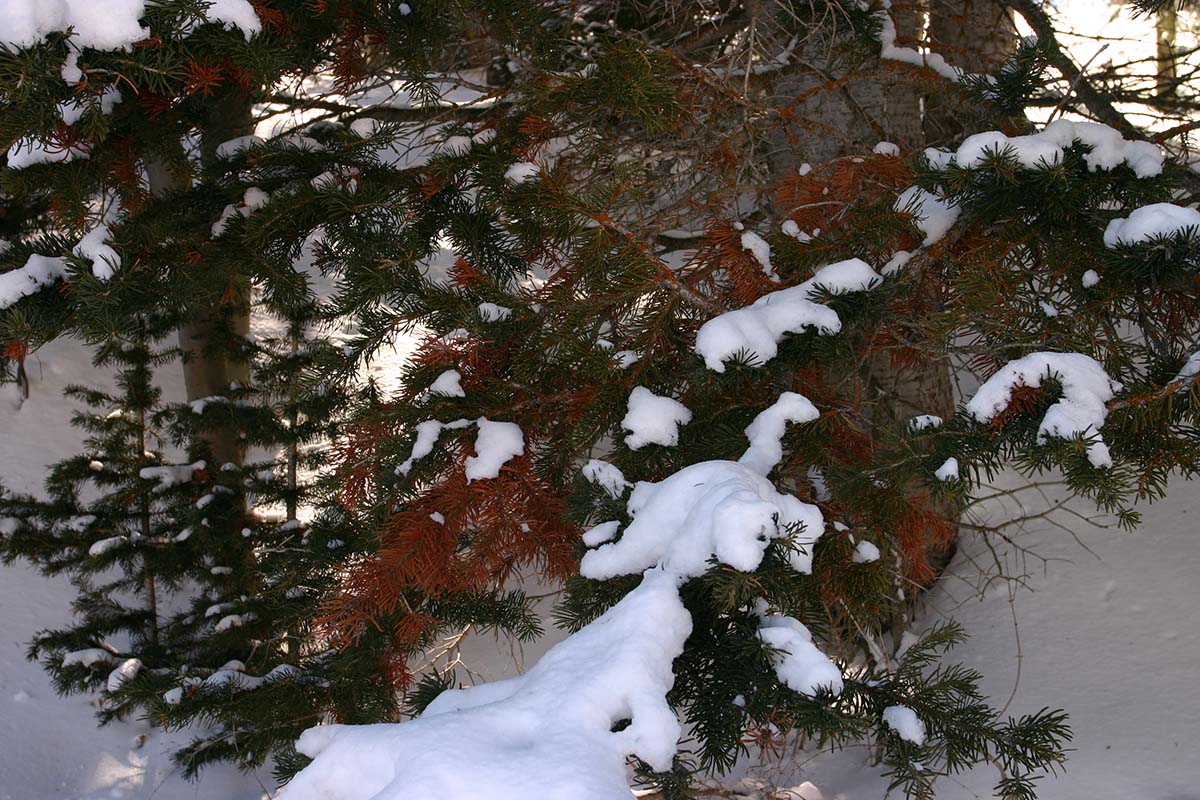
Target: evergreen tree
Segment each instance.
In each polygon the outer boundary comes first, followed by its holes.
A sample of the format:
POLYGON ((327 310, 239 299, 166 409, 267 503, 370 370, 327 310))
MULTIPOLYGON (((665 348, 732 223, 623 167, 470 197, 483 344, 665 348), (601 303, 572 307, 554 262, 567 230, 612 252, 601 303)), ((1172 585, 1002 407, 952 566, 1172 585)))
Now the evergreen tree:
MULTIPOLYGON (((871 738, 906 796, 932 797, 937 779, 985 760, 1001 767, 1000 797, 1032 797, 1039 774, 1061 764, 1069 734, 1060 711, 1003 721, 979 694, 977 673, 937 663, 961 633, 945 626, 902 652, 914 594, 929 585, 971 494, 996 470, 1061 471, 1072 490, 1134 525, 1133 501, 1158 497, 1170 472, 1196 469, 1196 211, 1169 203, 1186 177, 1066 61, 1052 33, 989 51, 973 75, 919 50, 918 15, 885 4, 527 3, 179 3, 149 7, 123 51, 89 31, 12 34, 0 71, 11 150, 2 185, 22 212, 0 285, 8 358, 64 331, 113 331, 158 312, 180 328, 192 397, 155 420, 203 473, 180 485, 171 521, 189 557, 178 572, 198 584, 185 609, 161 625, 173 653, 114 691, 164 724, 216 723, 180 756, 191 771, 219 758, 253 766, 275 753, 282 774, 293 798, 342 796, 346 769, 378 783, 379 796, 517 797, 536 775, 545 794, 592 798, 627 794, 625 761, 667 796, 686 797, 693 772, 727 770, 752 741, 792 734, 836 747, 871 738), (574 633, 521 680, 457 691, 451 671, 419 668, 440 636, 481 628, 534 638, 542 626, 515 578, 568 582, 558 621, 574 633), (422 337, 395 396, 343 391, 360 364, 401 335, 422 337), (1047 85, 1053 65, 1106 127, 1060 122, 1037 134, 1021 114, 1047 85), (227 138, 249 131, 252 113, 291 121, 266 141, 227 138), (279 337, 247 337, 250 307, 284 321, 279 337), (396 721, 402 694, 415 720, 381 728, 330 728, 317 723, 396 721), (308 339, 316 322, 351 328, 340 348, 308 339), (409 100, 364 110, 375 88, 402 89, 409 100), (121 211, 99 227, 91 203, 110 192, 121 211), (950 377, 983 381, 953 409, 950 377), (337 285, 327 303, 313 304, 316 275, 337 285), (468 75, 482 78, 466 103, 439 88, 462 89, 468 75), (965 106, 979 118, 961 132, 946 124, 965 106), (922 119, 920 95, 929 90, 946 103, 922 119), (105 271, 99 244, 123 255, 121 269, 105 271), (139 100, 114 101, 127 83, 139 100)), ((124 580, 145 587, 143 562, 125 561, 124 580)), ((1013 4, 1042 35, 1039 8, 1013 4)), ((5 540, 16 554, 24 544, 22 522, 5 540)))

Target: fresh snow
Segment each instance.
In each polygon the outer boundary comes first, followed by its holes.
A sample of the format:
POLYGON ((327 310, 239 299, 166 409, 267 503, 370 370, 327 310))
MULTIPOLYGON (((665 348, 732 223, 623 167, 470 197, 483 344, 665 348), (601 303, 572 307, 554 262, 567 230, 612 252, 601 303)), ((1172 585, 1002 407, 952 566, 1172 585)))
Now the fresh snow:
POLYGON ((524 453, 524 436, 519 426, 510 422, 495 422, 482 417, 477 420, 478 434, 475 443, 476 455, 468 457, 465 462, 467 481, 498 478, 502 466, 509 460, 524 453))
POLYGON ((519 185, 527 182, 536 179, 539 173, 539 169, 536 164, 529 162, 517 162, 510 166, 506 171, 504 177, 507 182, 512 185, 519 185))
POLYGON ((596 459, 591 459, 582 468, 582 474, 588 481, 603 488, 612 498, 620 498, 629 484, 620 469, 611 463, 596 459))
POLYGON ((1137 208, 1127 217, 1113 219, 1108 224, 1104 233, 1103 240, 1106 247, 1113 248, 1122 244, 1135 244, 1190 231, 1193 235, 1200 234, 1200 211, 1190 207, 1184 207, 1169 203, 1158 203, 1137 208))
POLYGON ((0 309, 7 308, 22 298, 33 294, 67 276, 67 264, 65 259, 34 254, 29 256, 23 267, 0 274, 0 309))
POLYGON ((466 397, 465 392, 461 385, 461 374, 456 370, 451 369, 441 373, 428 388, 429 394, 447 397, 466 397))
POLYGON ((882 717, 887 726, 903 739, 918 746, 923 745, 926 737, 926 730, 924 724, 912 709, 901 705, 895 705, 884 709, 882 717))
MULTIPOLYGON (((899 211, 906 211, 912 214, 917 228, 925 234, 921 247, 929 247, 941 240, 956 222, 961 212, 960 207, 919 187, 913 186, 901 193, 895 202, 895 208, 899 211)), ((911 255, 900 256, 906 251, 900 251, 885 266, 885 274, 895 273, 910 259, 911 255)))
POLYGON ((741 353, 747 354, 759 364, 777 356, 779 343, 785 334, 799 332, 807 327, 823 335, 833 334, 841 331, 841 321, 833 309, 813 301, 823 290, 833 294, 871 290, 881 281, 880 276, 867 264, 859 259, 850 259, 822 267, 812 278, 803 283, 767 294, 748 306, 718 315, 704 323, 697 333, 695 350, 704 360, 709 369, 724 373, 726 362, 741 353))
POLYGON ((743 572, 756 569, 770 541, 786 535, 788 525, 798 529, 795 539, 798 549, 790 553, 791 564, 798 572, 811 573, 812 545, 825 529, 821 512, 814 506, 777 491, 767 478, 743 465, 728 461, 709 461, 689 466, 659 482, 637 482, 626 506, 632 519, 618 542, 606 544, 583 555, 580 571, 586 577, 598 580, 629 574, 636 574, 658 563, 684 577, 700 576, 708 569, 710 556, 743 572))
POLYGON ((478 305, 477 311, 482 321, 487 322, 499 322, 509 320, 513 309, 493 303, 485 302, 478 305))
POLYGON ((782 438, 788 423, 803 423, 819 419, 820 413, 808 399, 797 393, 785 391, 773 405, 758 414, 744 432, 750 441, 750 446, 738 462, 765 477, 783 458, 782 438))
MULTIPOLYGON (((1098 362, 1085 354, 1037 352, 1009 362, 984 383, 966 405, 967 412, 979 422, 986 424, 1008 406, 1013 390, 1019 386, 1037 388, 1047 376, 1057 379, 1062 387, 1062 397, 1048 409, 1039 427, 1038 442, 1045 443, 1048 438, 1071 438, 1077 435, 1097 437, 1107 415, 1106 403, 1122 388, 1121 384, 1110 378, 1098 362)), ((1112 462, 1106 446, 1099 440, 1089 445, 1088 458, 1098 468, 1110 466, 1112 462)))
POLYGON ((957 480, 960 476, 959 461, 954 457, 949 457, 935 472, 935 476, 938 480, 945 481, 957 480))
POLYGON ((101 224, 89 231, 79 242, 72 251, 74 255, 91 261, 93 275, 99 280, 108 281, 121 265, 121 259, 108 242, 111 232, 107 225, 101 224))
POLYGON ((1138 178, 1150 178, 1161 174, 1165 157, 1158 146, 1150 142, 1125 140, 1114 128, 1093 122, 1058 119, 1037 133, 1010 137, 998 131, 983 132, 967 137, 955 151, 926 149, 926 158, 934 167, 942 168, 954 164, 963 168, 979 167, 988 156, 1005 153, 1016 159, 1021 166, 1031 169, 1044 169, 1061 163, 1066 148, 1078 144, 1088 146, 1091 150, 1083 156, 1089 170, 1112 170, 1123 165, 1129 167, 1138 178))
POLYGON ((871 563, 877 561, 880 557, 880 552, 878 548, 874 543, 864 540, 857 542, 852 558, 852 563, 871 563))
POLYGON ((628 432, 624 442, 630 449, 636 450, 648 444, 656 444, 664 446, 675 446, 678 442, 678 428, 691 422, 692 414, 683 404, 671 398, 657 395, 644 387, 633 388, 628 400, 627 412, 621 423, 621 428, 628 432))
POLYGON ((641 584, 601 617, 547 652, 525 676, 441 694, 420 718, 400 724, 318 726, 303 733, 296 748, 314 760, 281 792, 281 800, 411 800, 415 798, 444 798, 456 800, 526 800, 537 797, 577 800, 608 800, 631 796, 624 762, 634 754, 655 769, 669 770, 683 728, 664 697, 673 684, 672 664, 693 626, 678 595, 677 576, 664 569, 647 570, 641 584), (631 720, 625 729, 613 732, 614 722, 631 720))
POLYGON ((811 633, 801 622, 789 616, 768 614, 765 601, 758 599, 756 609, 760 618, 759 636, 773 651, 772 658, 779 681, 797 693, 810 697, 816 694, 817 690, 823 688, 836 695, 842 692, 844 684, 840 670, 812 641, 811 633))
POLYGON ((740 240, 742 249, 750 252, 764 273, 772 279, 778 281, 778 276, 772 268, 770 257, 771 249, 769 243, 757 234, 750 231, 743 231, 740 240))
POLYGON ((920 431, 939 428, 943 424, 943 420, 940 416, 932 415, 916 415, 910 421, 910 428, 915 431, 920 431))

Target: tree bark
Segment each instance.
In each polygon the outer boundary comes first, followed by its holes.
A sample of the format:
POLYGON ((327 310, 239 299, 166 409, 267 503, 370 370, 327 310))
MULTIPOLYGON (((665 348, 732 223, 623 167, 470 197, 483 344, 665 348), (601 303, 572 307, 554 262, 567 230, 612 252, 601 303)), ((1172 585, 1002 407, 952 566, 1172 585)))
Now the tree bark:
MULTIPOLYGON (((179 342, 183 355, 183 372, 188 401, 223 394, 235 383, 246 385, 249 381, 249 364, 231 356, 228 348, 232 337, 245 337, 249 332, 249 288, 244 283, 236 287, 233 297, 220 297, 210 301, 207 308, 179 329, 179 342)), ((248 100, 235 90, 228 93, 213 104, 213 111, 201 134, 201 159, 205 165, 211 164, 221 143, 251 132, 251 108, 248 100)), ((227 463, 241 464, 244 459, 244 446, 232 431, 217 431, 204 436, 216 465, 227 463)), ((149 169, 152 192, 169 190, 180 186, 180 177, 167 173, 161 164, 149 169)))

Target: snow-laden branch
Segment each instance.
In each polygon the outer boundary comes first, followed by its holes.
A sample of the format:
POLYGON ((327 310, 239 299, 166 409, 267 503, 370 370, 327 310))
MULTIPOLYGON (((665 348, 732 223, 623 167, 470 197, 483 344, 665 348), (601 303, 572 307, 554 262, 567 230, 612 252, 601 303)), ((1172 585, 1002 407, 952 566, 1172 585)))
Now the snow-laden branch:
MULTIPOLYGON (((820 510, 778 491, 761 473, 773 467, 774 450, 787 422, 815 420, 817 410, 803 397, 789 392, 746 429, 752 444, 742 462, 711 461, 693 465, 658 483, 637 483, 626 505, 632 521, 617 542, 604 544, 586 555, 580 572, 595 579, 642 572, 642 582, 605 614, 551 649, 525 676, 441 693, 420 718, 406 723, 361 726, 331 725, 309 729, 298 739, 297 750, 314 759, 283 791, 284 800, 408 800, 419 797, 452 797, 456 800, 526 800, 536 797, 606 800, 631 797, 625 760, 634 755, 656 770, 670 770, 683 729, 666 696, 674 682, 673 667, 693 624, 678 591, 688 579, 705 573, 712 558, 740 570, 756 570, 771 540, 790 535, 798 547, 790 562, 798 572, 811 572, 811 545, 825 529, 820 510)), ((780 682, 807 696, 823 689, 839 694, 843 684, 839 668, 816 647, 808 630, 794 618, 769 614, 765 601, 754 608, 780 682)), ((626 481, 611 465, 592 461, 584 473, 618 493, 626 481)), ((605 522, 601 540, 611 539, 619 525, 605 522)))

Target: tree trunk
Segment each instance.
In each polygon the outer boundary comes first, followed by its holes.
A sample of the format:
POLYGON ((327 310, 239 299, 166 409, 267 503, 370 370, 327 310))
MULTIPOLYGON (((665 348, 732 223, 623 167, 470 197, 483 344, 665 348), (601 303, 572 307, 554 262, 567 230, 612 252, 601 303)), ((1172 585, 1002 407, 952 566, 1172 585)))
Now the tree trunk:
MULTIPOLYGON (((247 285, 239 285, 231 297, 223 296, 210 301, 208 308, 179 329, 179 342, 183 355, 183 369, 187 400, 192 400, 225 393, 234 382, 244 385, 249 383, 249 365, 244 361, 231 358, 227 346, 231 337, 245 337, 249 332, 249 291, 247 285)), ((238 91, 231 91, 213 105, 214 110, 202 133, 201 152, 203 164, 213 163, 220 143, 251 132, 251 111, 249 103, 238 91)), ((232 431, 218 431, 205 436, 216 466, 226 463, 242 464, 245 448, 232 431)), ((159 161, 148 167, 151 193, 160 194, 183 186, 182 177, 171 172, 159 161)))

